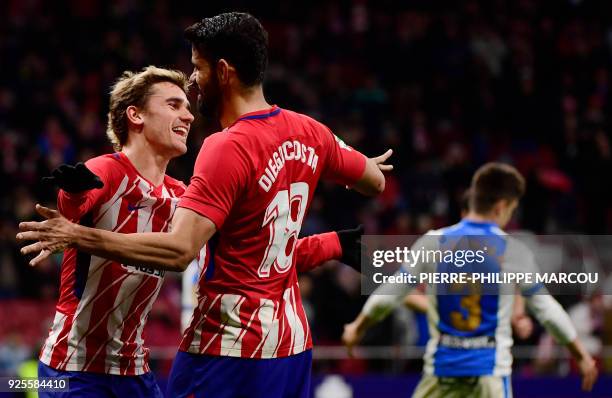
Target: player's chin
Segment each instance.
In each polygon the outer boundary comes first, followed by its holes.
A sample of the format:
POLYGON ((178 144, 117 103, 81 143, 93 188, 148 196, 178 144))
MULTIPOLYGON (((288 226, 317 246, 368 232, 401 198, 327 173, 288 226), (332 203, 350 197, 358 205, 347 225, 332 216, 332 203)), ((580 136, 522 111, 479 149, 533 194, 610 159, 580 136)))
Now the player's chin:
POLYGON ((179 138, 174 140, 171 146, 172 147, 168 149, 173 153, 174 156, 180 156, 186 153, 188 149, 187 146, 186 139, 179 138))
POLYGON ((177 146, 177 151, 179 155, 182 155, 186 153, 188 149, 187 146, 186 142, 180 142, 177 146))

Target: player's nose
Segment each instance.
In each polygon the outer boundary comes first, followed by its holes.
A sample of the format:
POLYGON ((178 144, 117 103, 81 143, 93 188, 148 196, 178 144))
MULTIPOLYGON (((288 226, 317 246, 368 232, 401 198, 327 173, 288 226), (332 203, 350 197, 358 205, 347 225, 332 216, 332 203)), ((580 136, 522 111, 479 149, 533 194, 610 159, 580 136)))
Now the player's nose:
POLYGON ((193 122, 195 117, 194 116, 189 110, 186 110, 181 116, 181 120, 190 124, 193 122))

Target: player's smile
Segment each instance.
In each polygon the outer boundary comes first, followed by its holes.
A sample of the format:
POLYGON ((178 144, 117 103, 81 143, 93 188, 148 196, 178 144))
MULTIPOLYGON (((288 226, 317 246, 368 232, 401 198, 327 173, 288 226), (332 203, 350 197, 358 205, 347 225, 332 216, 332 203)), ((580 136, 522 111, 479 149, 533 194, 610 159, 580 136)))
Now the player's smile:
POLYGON ((190 127, 190 125, 184 126, 179 125, 172 128, 172 130, 173 132, 181 137, 186 139, 189 133, 190 127))

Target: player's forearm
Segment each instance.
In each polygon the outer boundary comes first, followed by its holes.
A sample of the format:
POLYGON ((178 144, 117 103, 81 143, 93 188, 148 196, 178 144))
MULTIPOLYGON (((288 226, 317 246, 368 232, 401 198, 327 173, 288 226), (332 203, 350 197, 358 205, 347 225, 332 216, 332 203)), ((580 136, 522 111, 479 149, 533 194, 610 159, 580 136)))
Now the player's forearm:
POLYGON ((385 188, 385 177, 374 161, 369 157, 366 161, 366 166, 363 175, 356 184, 352 186, 353 189, 362 194, 368 196, 375 196, 382 193, 385 188))
POLYGON ((415 292, 409 294, 404 297, 403 304, 407 307, 415 311, 423 313, 427 313, 428 309, 428 301, 427 297, 423 294, 415 291, 415 292))
POLYGON ((196 256, 194 252, 192 256, 190 248, 185 244, 184 240, 170 233, 150 233, 124 234, 85 227, 78 225, 76 231, 74 246, 78 249, 100 257, 131 265, 144 265, 151 268, 172 271, 183 271, 191 260, 196 256))
MULTIPOLYGON (((393 309, 401 303, 406 295, 414 290, 414 286, 406 284, 393 283, 389 283, 380 286, 372 293, 364 305, 362 313, 374 322, 379 322, 390 314, 393 309)), ((400 270, 396 275, 400 273, 400 270)))
POLYGON ((527 298, 527 305, 536 318, 557 341, 559 344, 568 344, 576 339, 577 333, 568 315, 558 302, 551 296, 547 294, 537 294, 527 298))
POLYGON ((307 272, 317 267, 328 260, 339 259, 342 255, 342 249, 339 242, 338 237, 336 232, 328 232, 299 239, 295 247, 296 268, 298 272, 307 272))
POLYGON ((566 346, 575 360, 579 361, 582 360, 586 358, 590 358, 591 356, 578 338, 575 338, 574 340, 566 344, 566 346))
POLYGON ((373 318, 362 312, 357 317, 353 322, 354 325, 358 334, 358 335, 362 336, 367 330, 378 322, 378 321, 373 318))

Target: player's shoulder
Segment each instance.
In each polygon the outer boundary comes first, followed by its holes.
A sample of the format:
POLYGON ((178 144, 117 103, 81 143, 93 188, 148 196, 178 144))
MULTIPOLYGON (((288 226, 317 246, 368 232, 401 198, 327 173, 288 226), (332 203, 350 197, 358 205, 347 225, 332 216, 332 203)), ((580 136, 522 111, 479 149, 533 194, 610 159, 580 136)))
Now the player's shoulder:
POLYGON ((305 123, 311 123, 309 124, 324 126, 322 123, 312 117, 308 115, 287 109, 282 108, 283 114, 283 116, 287 118, 292 119, 299 120, 305 123))
POLYGON ((307 127, 310 127, 315 133, 320 134, 331 134, 331 129, 322 122, 308 115, 293 111, 286 110, 286 115, 288 119, 296 121, 307 127))
POLYGON ((237 145, 249 138, 249 133, 244 129, 236 128, 234 125, 221 131, 213 133, 207 137, 204 141, 204 147, 210 147, 212 146, 217 147, 232 147, 237 145))
POLYGON ((438 229, 431 229, 427 231, 424 235, 425 236, 439 236, 444 234, 445 230, 445 228, 440 228, 438 229))
POLYGON ((113 179, 125 176, 126 172, 125 162, 120 153, 114 153, 110 154, 105 154, 90 159, 85 162, 85 165, 95 174, 99 176, 102 180, 106 182, 113 179))
POLYGON ((257 137, 241 129, 226 128, 222 131, 214 133, 206 138, 202 147, 201 153, 205 151, 205 156, 209 156, 222 158, 227 156, 232 157, 248 157, 250 150, 254 144, 253 141, 257 139, 257 137))
POLYGON ((527 256, 533 256, 532 246, 538 244, 536 243, 528 244, 530 238, 530 234, 519 233, 521 234, 505 234, 506 242, 506 251, 508 256, 523 258, 527 256))
POLYGON ((201 173, 205 167, 208 173, 212 171, 211 167, 217 167, 249 169, 253 164, 253 159, 258 152, 257 147, 256 137, 250 137, 242 131, 231 131, 227 129, 212 134, 206 138, 202 146, 196 162, 196 167, 201 173))
MULTIPOLYGON (((269 115, 273 115, 273 118, 269 119, 286 125, 291 129, 296 128, 302 131, 330 132, 330 129, 326 125, 310 116, 288 109, 275 106, 269 115)), ((251 118, 248 117, 242 118, 229 128, 230 131, 236 134, 253 132, 254 130, 257 133, 261 128, 261 123, 267 121, 268 117, 260 118, 261 115, 256 115, 251 118)), ((263 116, 268 116, 264 114, 263 116)))
POLYGON ((85 163, 88 168, 92 167, 103 168, 111 168, 116 167, 118 163, 121 159, 119 153, 113 153, 111 154, 105 154, 95 157, 89 159, 85 163))
POLYGON ((436 249, 439 245, 439 241, 440 237, 444 235, 444 229, 431 229, 421 236, 415 241, 414 246, 421 248, 428 249, 436 249))

